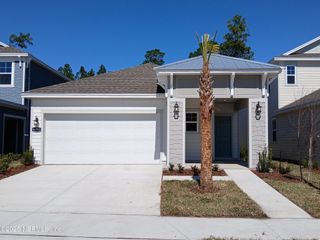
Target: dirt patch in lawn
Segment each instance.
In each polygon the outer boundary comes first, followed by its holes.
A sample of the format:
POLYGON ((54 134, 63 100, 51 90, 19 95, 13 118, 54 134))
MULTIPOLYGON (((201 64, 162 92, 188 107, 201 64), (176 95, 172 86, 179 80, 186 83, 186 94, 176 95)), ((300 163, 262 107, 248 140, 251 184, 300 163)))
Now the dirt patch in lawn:
POLYGON ((283 175, 278 172, 262 173, 255 170, 252 170, 252 172, 256 174, 259 177, 263 179, 277 180, 281 181, 292 182, 301 182, 301 181, 298 177, 284 174, 285 175, 283 175))
POLYGON ((204 217, 237 217, 260 218, 266 217, 261 208, 244 193, 231 181, 215 181, 214 183, 215 192, 203 193, 193 190, 197 188, 197 181, 163 181, 161 197, 161 215, 166 216, 181 216, 204 217))
MULTIPOLYGON (((193 171, 190 169, 186 169, 182 171, 184 172, 179 172, 179 170, 174 170, 170 171, 168 170, 163 170, 163 175, 166 176, 197 176, 199 175, 194 175, 194 171, 193 171)), ((215 171, 212 171, 213 176, 227 176, 227 175, 223 169, 215 171)))
POLYGON ((8 168, 10 169, 5 173, 4 174, 0 173, 0 180, 6 178, 20 173, 34 168, 39 166, 37 165, 30 165, 28 166, 22 165, 20 166, 8 168))

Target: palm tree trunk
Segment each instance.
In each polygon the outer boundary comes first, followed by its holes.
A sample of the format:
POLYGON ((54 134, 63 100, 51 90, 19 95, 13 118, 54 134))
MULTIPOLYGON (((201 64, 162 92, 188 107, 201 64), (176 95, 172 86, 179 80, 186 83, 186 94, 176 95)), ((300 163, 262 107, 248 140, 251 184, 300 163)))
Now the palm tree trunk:
POLYGON ((201 188, 206 189, 212 186, 212 115, 214 108, 213 90, 212 85, 212 80, 210 75, 209 66, 208 64, 204 64, 200 79, 200 86, 199 90, 200 100, 200 115, 201 147, 201 165, 200 184, 201 188))

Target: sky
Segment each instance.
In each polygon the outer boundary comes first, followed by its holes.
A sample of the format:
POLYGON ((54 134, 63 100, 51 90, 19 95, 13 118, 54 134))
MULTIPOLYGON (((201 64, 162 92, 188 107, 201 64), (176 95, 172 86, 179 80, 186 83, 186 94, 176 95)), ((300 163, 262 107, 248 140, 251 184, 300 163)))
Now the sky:
POLYGON ((254 52, 254 59, 264 62, 320 35, 320 0, 234 0, 212 1, 200 0, 164 0, 160 1, 148 0, 30 0, 26 2, 21 0, 0 1, 0 23, 0 41, 8 43, 9 34, 22 32, 31 34, 35 44, 26 50, 56 69, 66 63, 71 64, 73 71, 77 72, 82 64, 88 70, 92 68, 97 71, 100 64, 104 64, 108 71, 112 71, 141 64, 144 59, 144 55, 147 50, 158 48, 165 53, 165 62, 169 63, 187 58, 189 53, 197 48, 195 33, 202 34, 206 32, 211 33, 217 32, 218 43, 223 40, 223 36, 227 31, 227 21, 237 14, 241 15, 246 18, 250 36, 248 42, 254 52))

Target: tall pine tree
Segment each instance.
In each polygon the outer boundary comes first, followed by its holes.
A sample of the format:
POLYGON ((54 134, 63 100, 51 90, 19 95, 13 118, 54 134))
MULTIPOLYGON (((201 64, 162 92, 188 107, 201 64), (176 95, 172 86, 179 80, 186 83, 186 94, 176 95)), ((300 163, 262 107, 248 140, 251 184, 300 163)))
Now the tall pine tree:
POLYGON ((75 78, 75 74, 74 76, 73 71, 70 64, 66 64, 62 67, 60 67, 59 66, 58 71, 61 73, 65 76, 72 80, 76 79, 75 78))
POLYGON ((107 72, 107 71, 104 65, 102 64, 101 64, 97 73, 97 75, 102 74, 107 72))
POLYGON ((253 59, 254 54, 250 47, 246 45, 249 35, 248 30, 245 18, 239 15, 235 15, 232 19, 228 21, 228 28, 229 32, 228 33, 224 35, 224 41, 220 46, 220 54, 229 56, 234 57, 248 59, 253 59))

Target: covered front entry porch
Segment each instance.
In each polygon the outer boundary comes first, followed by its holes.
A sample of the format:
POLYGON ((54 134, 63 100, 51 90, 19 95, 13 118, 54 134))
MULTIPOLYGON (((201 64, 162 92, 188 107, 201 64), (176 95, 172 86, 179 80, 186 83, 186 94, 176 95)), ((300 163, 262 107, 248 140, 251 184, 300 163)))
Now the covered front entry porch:
MULTIPOLYGON (((215 111, 212 119, 213 139, 212 137, 213 155, 213 161, 216 163, 237 163, 247 167, 248 165, 248 99, 232 99, 217 99, 215 102, 215 111)), ((200 163, 200 123, 199 100, 198 98, 190 98, 186 100, 186 116, 185 153, 186 163, 200 163)))

